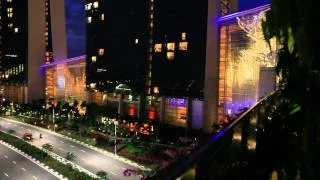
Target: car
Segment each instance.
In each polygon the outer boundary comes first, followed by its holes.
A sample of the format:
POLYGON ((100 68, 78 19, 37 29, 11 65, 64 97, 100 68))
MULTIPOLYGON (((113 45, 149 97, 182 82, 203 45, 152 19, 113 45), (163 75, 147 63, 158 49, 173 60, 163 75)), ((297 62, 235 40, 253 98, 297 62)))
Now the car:
POLYGON ((25 132, 23 135, 23 139, 28 140, 32 140, 32 133, 30 132, 25 132))

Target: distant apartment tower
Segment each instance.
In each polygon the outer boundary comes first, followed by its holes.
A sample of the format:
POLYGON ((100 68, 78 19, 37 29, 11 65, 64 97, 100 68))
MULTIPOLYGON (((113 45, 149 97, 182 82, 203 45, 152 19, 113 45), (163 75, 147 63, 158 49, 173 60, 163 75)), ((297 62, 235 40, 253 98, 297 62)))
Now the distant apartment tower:
POLYGON ((190 96, 199 98, 203 97, 202 92, 204 84, 204 75, 206 40, 207 14, 207 1, 202 0, 198 1, 190 0, 178 0, 174 1, 170 0, 160 0, 155 2, 154 25, 154 29, 153 38, 154 42, 153 51, 153 57, 151 63, 153 69, 149 72, 151 76, 151 83, 152 89, 151 93, 157 93, 163 96, 190 97, 190 96))
POLYGON ((29 0, 25 1, 15 0, 7 0, 5 1, 0 1, 0 87, 0 95, 14 102, 23 103, 29 102, 35 99, 44 98, 44 80, 40 74, 40 66, 46 61, 46 51, 53 52, 52 57, 56 56, 61 58, 66 56, 65 23, 64 16, 64 0, 55 0, 50 2, 46 0, 29 0), (49 46, 51 46, 53 50, 50 50, 49 46), (55 42, 51 40, 55 38, 55 42), (52 39, 49 40, 50 35, 52 39), (56 42, 60 42, 59 43, 55 45, 56 42))
POLYGON ((132 0, 116 1, 94 0, 87 0, 85 6, 87 22, 87 45, 86 86, 88 90, 103 92, 113 92, 118 84, 126 84, 135 91, 140 92, 145 92, 146 77, 147 55, 149 39, 145 37, 149 37, 148 20, 148 13, 150 9, 149 5, 150 1, 132 0))

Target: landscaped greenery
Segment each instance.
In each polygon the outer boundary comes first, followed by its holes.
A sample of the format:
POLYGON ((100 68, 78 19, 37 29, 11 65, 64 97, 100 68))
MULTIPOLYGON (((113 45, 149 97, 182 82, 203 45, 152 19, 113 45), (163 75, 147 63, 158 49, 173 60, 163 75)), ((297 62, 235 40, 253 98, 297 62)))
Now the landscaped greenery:
POLYGON ((276 38, 279 43, 281 48, 278 54, 278 60, 276 69, 278 74, 281 78, 280 87, 281 85, 281 96, 279 100, 282 104, 281 108, 286 111, 280 110, 280 118, 272 120, 277 122, 273 124, 280 124, 277 129, 273 128, 273 130, 282 132, 286 130, 290 132, 289 136, 294 137, 295 141, 285 147, 285 151, 277 147, 278 152, 283 151, 282 157, 285 161, 276 163, 277 169, 287 170, 288 175, 288 179, 293 178, 300 174, 302 179, 319 179, 320 162, 318 156, 320 152, 320 118, 319 114, 320 100, 320 74, 319 39, 320 26, 317 25, 318 17, 318 1, 314 0, 273 0, 271 10, 267 12, 265 20, 263 23, 264 35, 265 39, 269 42, 272 38, 276 38))
POLYGON ((66 164, 61 163, 48 155, 47 153, 28 143, 18 138, 0 131, 0 140, 1 140, 10 144, 24 152, 43 163, 47 166, 51 168, 70 180, 88 180, 95 179, 83 172, 79 172, 78 170, 71 168, 73 167, 69 164, 65 165, 66 164))

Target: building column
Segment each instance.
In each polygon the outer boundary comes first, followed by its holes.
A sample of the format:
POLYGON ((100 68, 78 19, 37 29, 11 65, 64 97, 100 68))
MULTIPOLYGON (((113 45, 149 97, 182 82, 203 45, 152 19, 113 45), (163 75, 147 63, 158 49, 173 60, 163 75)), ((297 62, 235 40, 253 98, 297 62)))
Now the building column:
POLYGON ((219 25, 217 19, 220 13, 220 5, 219 1, 215 0, 208 0, 208 15, 207 38, 206 61, 205 77, 205 81, 204 104, 204 114, 203 131, 208 134, 212 133, 213 127, 212 129, 213 123, 217 121, 218 104, 219 72, 219 48, 220 44, 219 29, 219 25))

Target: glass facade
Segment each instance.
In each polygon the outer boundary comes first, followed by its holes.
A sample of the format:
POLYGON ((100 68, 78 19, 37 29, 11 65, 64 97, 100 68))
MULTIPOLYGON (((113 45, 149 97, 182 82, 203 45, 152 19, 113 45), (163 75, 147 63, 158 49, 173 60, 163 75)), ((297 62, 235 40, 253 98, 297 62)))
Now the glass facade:
POLYGON ((87 98, 87 93, 85 90, 85 61, 85 56, 81 56, 79 57, 73 58, 43 66, 45 67, 46 81, 46 100, 53 99, 56 101, 65 101, 72 102, 75 100, 82 101, 86 101, 88 97, 87 98))
POLYGON ((227 115, 232 115, 237 113, 243 109, 251 107, 258 99, 276 89, 276 76, 275 72, 276 58, 276 54, 277 44, 275 40, 272 40, 270 46, 265 41, 263 35, 261 22, 267 9, 257 11, 242 15, 220 20, 220 48, 219 71, 219 121, 227 115))

